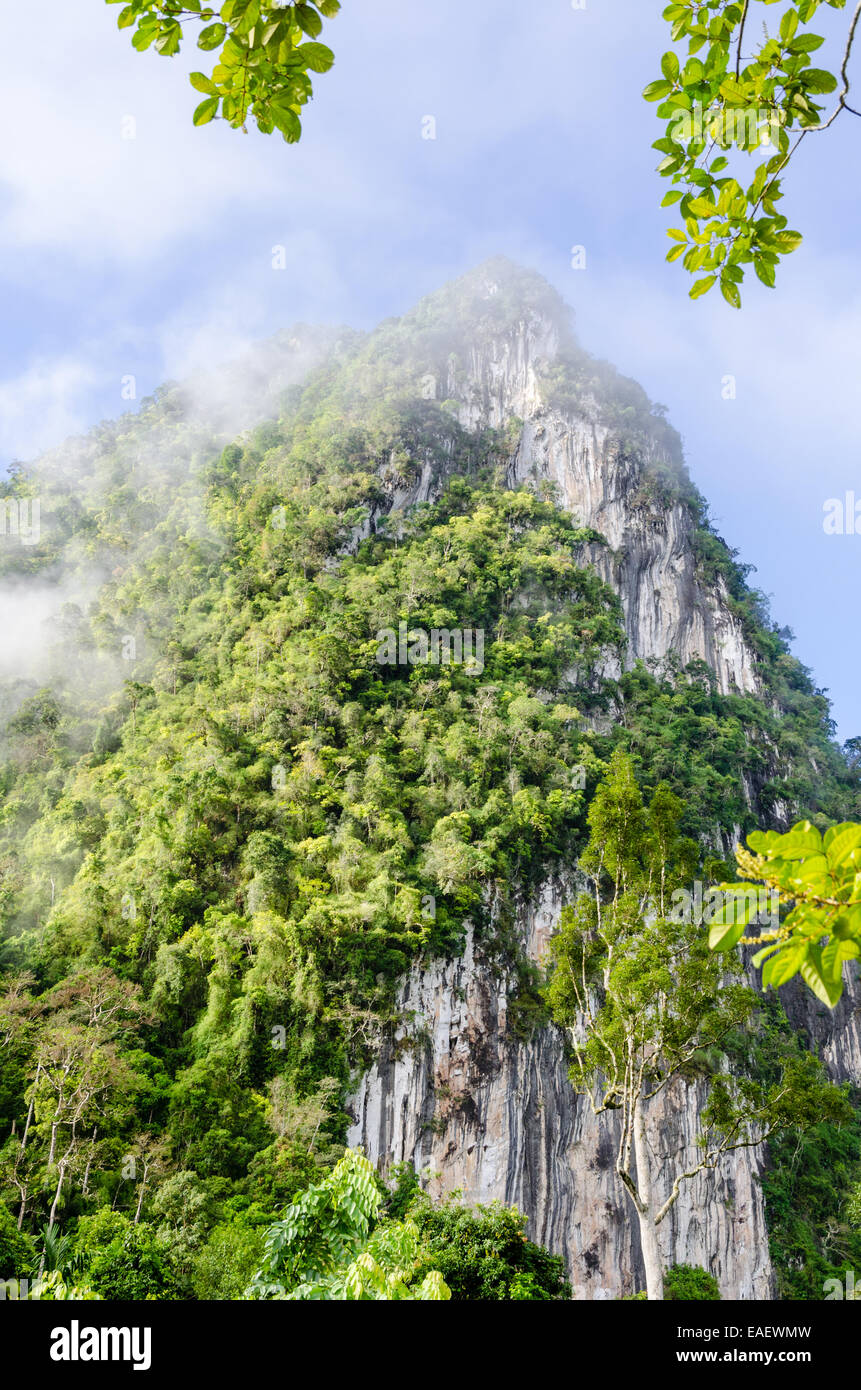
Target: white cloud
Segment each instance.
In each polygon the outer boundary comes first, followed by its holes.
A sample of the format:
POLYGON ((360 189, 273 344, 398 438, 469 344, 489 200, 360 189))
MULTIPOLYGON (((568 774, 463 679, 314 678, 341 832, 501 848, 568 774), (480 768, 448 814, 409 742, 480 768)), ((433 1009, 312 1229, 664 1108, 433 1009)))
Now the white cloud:
POLYGON ((0 454, 27 459, 56 444, 66 436, 84 431, 92 422, 88 414, 89 394, 100 378, 95 366, 83 360, 63 357, 53 360, 37 359, 20 375, 0 383, 0 454))
MULTIPOLYGON (((186 74, 203 57, 192 47, 178 59, 163 59, 151 52, 139 55, 130 48, 130 30, 116 32, 116 11, 96 4, 87 14, 61 0, 45 0, 41 6, 38 63, 18 63, 19 76, 9 76, 3 86, 6 109, 19 114, 14 137, 0 145, 0 187, 4 196, 0 238, 6 246, 61 249, 67 270, 78 260, 146 261, 167 242, 203 232, 220 208, 273 193, 277 187, 278 169, 250 152, 242 136, 222 129, 195 130, 190 123, 195 97, 186 74)), ((7 52, 33 54, 32 13, 21 6, 3 18, 7 52)))

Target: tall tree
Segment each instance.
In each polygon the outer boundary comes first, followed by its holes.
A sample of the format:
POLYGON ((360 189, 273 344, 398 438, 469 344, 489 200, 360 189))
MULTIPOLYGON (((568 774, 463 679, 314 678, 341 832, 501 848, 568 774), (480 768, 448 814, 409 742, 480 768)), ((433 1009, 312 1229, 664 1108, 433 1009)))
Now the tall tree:
POLYGON ((742 967, 737 957, 725 961, 709 952, 707 936, 692 907, 694 893, 675 890, 691 880, 693 844, 676 833, 682 805, 663 783, 645 807, 629 756, 617 750, 589 810, 590 839, 580 864, 591 885, 564 914, 552 948, 555 966, 547 994, 555 1019, 566 1027, 572 1053, 570 1074, 576 1088, 589 1097, 595 1115, 618 1117, 615 1172, 637 1216, 649 1300, 663 1298, 663 1268, 658 1231, 688 1180, 714 1169, 732 1150, 758 1145, 779 1129, 805 1126, 846 1113, 848 1104, 842 1092, 827 1084, 814 1057, 799 1053, 787 1057, 774 1081, 761 1082, 712 1065, 707 1103, 701 1116, 700 1154, 673 1175, 665 1191, 646 1133, 650 1104, 670 1087, 685 1086, 704 1058, 723 1052, 730 1035, 753 1024, 758 997, 741 981, 742 967))

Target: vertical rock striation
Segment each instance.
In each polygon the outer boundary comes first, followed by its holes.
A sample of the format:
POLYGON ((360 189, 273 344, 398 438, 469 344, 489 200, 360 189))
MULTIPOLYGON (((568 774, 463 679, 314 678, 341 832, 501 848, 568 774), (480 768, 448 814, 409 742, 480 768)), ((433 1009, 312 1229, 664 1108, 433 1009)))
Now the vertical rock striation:
MULTIPOLYGON (((637 1225, 614 1171, 618 1132, 616 1116, 594 1117, 587 1097, 575 1095, 568 1078, 562 1034, 551 1025, 524 1042, 510 1031, 509 1004, 514 980, 483 952, 470 931, 462 956, 414 968, 403 984, 399 1001, 402 1022, 351 1099, 354 1122, 348 1138, 384 1169, 403 1160, 432 1173, 427 1189, 435 1196, 460 1189, 467 1201, 513 1203, 528 1216, 530 1236, 565 1257, 575 1299, 616 1299, 644 1286, 637 1225)), ((666 1260, 701 1265, 713 1271, 726 1298, 768 1299, 772 1284, 761 1193, 756 1180, 763 1159, 759 1151, 743 1150, 726 1158, 715 1175, 690 1181, 661 1230, 666 1260)), ((697 1115, 705 1096, 680 1086, 655 1101, 650 1114, 650 1142, 667 1160, 667 1175, 696 1153, 697 1115)), ((535 909, 524 911, 521 924, 524 946, 534 959, 554 927, 565 898, 559 885, 547 884, 535 909)))

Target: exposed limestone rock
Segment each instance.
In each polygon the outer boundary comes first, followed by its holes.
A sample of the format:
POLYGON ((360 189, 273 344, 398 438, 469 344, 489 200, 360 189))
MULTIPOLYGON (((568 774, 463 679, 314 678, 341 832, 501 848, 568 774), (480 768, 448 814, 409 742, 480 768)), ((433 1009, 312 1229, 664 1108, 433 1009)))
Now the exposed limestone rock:
MULTIPOLYGON (((649 466, 662 460, 656 446, 634 450, 623 447, 619 432, 600 422, 596 402, 585 397, 580 411, 561 411, 545 406, 541 382, 560 348, 560 328, 551 317, 532 312, 470 346, 463 360, 451 355, 443 372, 426 374, 436 396, 443 394, 465 430, 474 431, 520 422, 519 440, 509 465, 509 486, 545 479, 558 485, 561 500, 582 525, 592 527, 606 537, 610 550, 595 546, 588 557, 604 579, 618 591, 624 608, 629 664, 640 658, 663 662, 672 652, 683 664, 700 657, 714 670, 720 691, 755 691, 754 663, 721 581, 711 590, 699 581, 692 544, 694 521, 684 505, 650 499, 644 486, 649 466)), ((425 463, 419 481, 393 489, 389 508, 394 512, 434 498, 443 484, 445 474, 425 463)))
POLYGON ((715 671, 721 691, 756 689, 752 657, 743 640, 740 625, 727 606, 725 591, 707 592, 697 578, 692 542, 693 521, 682 505, 641 505, 638 494, 642 479, 642 460, 623 453, 610 430, 586 419, 570 420, 554 412, 543 412, 525 423, 508 478, 512 486, 534 478, 547 478, 558 485, 564 504, 582 523, 604 534, 613 554, 596 546, 590 558, 604 579, 614 587, 622 598, 630 662, 638 658, 662 660, 672 651, 683 664, 699 656, 715 671))
POLYGON ((861 980, 852 977, 853 967, 847 965, 845 972, 846 987, 839 1003, 833 1011, 826 1008, 797 980, 781 992, 782 1001, 792 1027, 806 1036, 822 1058, 832 1078, 838 1082, 850 1080, 857 1087, 861 1082, 861 980))
MULTIPOLYGON (((575 1299, 616 1299, 643 1286, 637 1223, 614 1174, 614 1158, 618 1135, 615 1116, 594 1117, 587 1098, 575 1096, 568 1078, 562 1036, 554 1026, 542 1029, 524 1043, 508 1029, 510 981, 482 952, 470 933, 462 957, 414 969, 404 983, 399 1003, 404 1022, 360 1084, 351 1104, 355 1120, 348 1143, 363 1145, 370 1158, 384 1169, 403 1160, 434 1173, 427 1189, 435 1196, 460 1188, 468 1202, 497 1200, 516 1205, 528 1215, 531 1236, 566 1258, 575 1299)), ((726 1298, 765 1299, 771 1297, 771 1274, 761 1195, 756 1179, 762 1159, 759 1151, 740 1151, 727 1158, 715 1175, 690 1181, 661 1231, 667 1261, 696 1263, 712 1270, 726 1298)), ((653 1104, 650 1120, 651 1143, 668 1158, 665 1177, 696 1152, 697 1112, 705 1096, 680 1086, 653 1104)), ((534 957, 543 950, 564 899, 558 886, 547 885, 535 910, 523 914, 523 941, 534 957)))

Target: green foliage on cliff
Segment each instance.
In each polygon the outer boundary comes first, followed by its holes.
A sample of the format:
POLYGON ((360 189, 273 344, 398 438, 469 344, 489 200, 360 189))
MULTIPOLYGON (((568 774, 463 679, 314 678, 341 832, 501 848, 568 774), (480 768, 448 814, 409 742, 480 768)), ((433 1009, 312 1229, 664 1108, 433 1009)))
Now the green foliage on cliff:
MULTIPOLYGON (((523 1035, 542 1017, 535 981, 516 956, 511 927, 518 894, 583 848, 587 806, 616 746, 628 750, 647 793, 665 780, 683 803, 681 830, 697 841, 705 877, 722 878, 736 828, 748 829, 759 812, 793 807, 823 826, 858 813, 858 781, 831 742, 826 704, 737 587, 760 639, 764 697, 718 694, 705 667, 620 672, 625 650, 620 602, 590 565, 602 543, 558 507, 550 487, 504 488, 516 428, 465 429, 444 397, 462 388, 470 346, 495 343, 516 316, 565 336, 564 314, 544 283, 497 263, 369 335, 296 336, 322 364, 284 394, 277 417, 231 438, 207 423, 207 413, 231 417, 228 380, 204 397, 175 386, 11 478, 6 490, 39 492, 43 527, 35 544, 0 549, 0 572, 32 606, 32 642, 22 644, 18 676, 0 686, 0 1059, 0 1196, 35 1241, 51 1214, 94 1269, 85 1223, 110 1208, 134 1229, 101 1230, 98 1282, 164 1278, 165 1286, 234 1297, 269 1225, 342 1156, 347 1076, 370 1056, 394 1015, 396 978, 415 959, 459 950, 467 919, 523 981, 512 1020, 523 1035), (480 664, 433 663, 416 632, 483 633, 480 664), (46 636, 39 633, 37 595, 45 588, 67 601, 46 636)), ((689 498, 679 455, 665 424, 631 391, 613 406, 614 378, 579 358, 581 376, 558 377, 559 391, 597 393, 618 447, 640 459, 643 506, 689 498)), ((290 357, 292 339, 271 348, 275 361, 290 357)))
POLYGON ((718 1284, 715 1278, 705 1270, 699 1267, 682 1264, 672 1266, 667 1272, 665 1280, 665 1299, 669 1301, 720 1301, 721 1296, 718 1284))
POLYGON ((514 1209, 495 1204, 471 1208, 461 1205, 456 1196, 435 1207, 426 1198, 414 1206, 411 1213, 421 1236, 423 1252, 423 1265, 438 1268, 450 1289, 452 1300, 489 1301, 556 1301, 570 1298, 570 1288, 565 1275, 564 1261, 526 1238, 526 1219, 514 1209))

